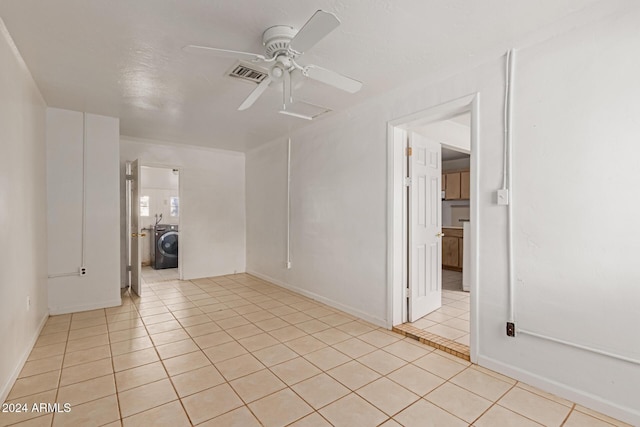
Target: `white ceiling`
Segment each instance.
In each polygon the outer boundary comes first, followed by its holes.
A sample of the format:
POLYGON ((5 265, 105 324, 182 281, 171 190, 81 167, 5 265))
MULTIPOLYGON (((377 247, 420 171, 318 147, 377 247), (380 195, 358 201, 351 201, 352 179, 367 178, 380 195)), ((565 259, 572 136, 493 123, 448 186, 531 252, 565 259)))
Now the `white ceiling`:
POLYGON ((310 122, 277 114, 281 94, 272 88, 248 110, 240 112, 235 109, 255 86, 223 76, 235 61, 224 58, 207 58, 185 54, 181 49, 184 45, 195 44, 262 53, 261 35, 266 28, 279 23, 299 27, 319 8, 335 13, 342 22, 341 26, 299 59, 302 64, 314 64, 340 72, 364 82, 364 89, 353 96, 310 80, 294 92, 297 97, 341 111, 383 92, 451 66, 469 64, 497 48, 509 48, 512 41, 579 11, 597 0, 402 0, 219 0, 0 0, 0 14, 49 106, 120 117, 122 135, 244 151, 310 122))

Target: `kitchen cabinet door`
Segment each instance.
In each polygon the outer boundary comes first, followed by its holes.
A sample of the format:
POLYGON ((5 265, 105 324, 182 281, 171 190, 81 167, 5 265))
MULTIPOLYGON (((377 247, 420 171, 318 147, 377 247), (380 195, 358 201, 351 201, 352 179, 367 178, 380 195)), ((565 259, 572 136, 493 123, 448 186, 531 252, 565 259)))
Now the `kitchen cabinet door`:
POLYGON ((471 199, 470 198, 470 173, 471 172, 467 171, 465 172, 461 172, 460 175, 460 199, 467 200, 471 199))
POLYGON ((458 268, 459 264, 459 255, 460 251, 459 244, 459 238, 445 235, 442 239, 442 261, 443 267, 451 267, 458 268))
POLYGON ((446 177, 445 200, 451 200, 460 199, 460 180, 461 176, 460 172, 455 172, 453 173, 447 173, 446 177))

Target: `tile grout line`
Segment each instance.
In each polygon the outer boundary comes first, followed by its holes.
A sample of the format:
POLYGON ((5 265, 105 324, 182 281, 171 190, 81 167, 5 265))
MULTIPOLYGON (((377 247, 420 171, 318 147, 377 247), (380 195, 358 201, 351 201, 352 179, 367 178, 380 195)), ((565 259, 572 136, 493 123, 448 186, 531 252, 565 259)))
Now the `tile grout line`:
POLYGON ((574 402, 561 424, 561 427, 565 425, 572 413, 574 412, 576 405, 574 402))
MULTIPOLYGON (((365 384, 361 385, 358 389, 354 390, 350 389, 347 385, 342 383, 337 379, 333 377, 327 372, 316 366, 317 368, 321 369, 321 372, 308 378, 306 378, 302 380, 290 385, 291 384, 284 383, 286 387, 284 388, 288 389, 301 399, 315 411, 312 412, 317 412, 323 419, 325 418, 321 416, 323 415, 319 413, 319 410, 345 397, 347 397, 345 396, 341 397, 330 402, 317 409, 296 392, 292 387, 298 384, 320 375, 323 374, 329 375, 332 379, 336 381, 346 387, 346 388, 350 392, 346 395, 348 396, 350 394, 354 394, 368 402, 370 404, 377 409, 381 410, 371 403, 373 402, 371 402, 367 401, 364 397, 357 393, 357 391, 378 380, 381 378, 386 378, 386 375, 383 375, 378 372, 377 371, 373 371, 377 374, 382 375, 380 378, 377 378, 365 384)), ((351 359, 351 360, 343 363, 332 368, 330 369, 334 369, 345 364, 350 362, 351 361, 355 361, 362 365, 363 366, 368 369, 372 369, 364 365, 355 358, 353 358, 348 355, 344 355, 347 357, 351 359)), ((274 366, 278 366, 286 363, 289 361, 284 361, 280 363, 269 367, 265 366, 266 369, 282 381, 282 378, 281 378, 274 372, 270 369, 274 366)), ((370 354, 378 350, 382 350, 384 348, 382 347, 375 347, 374 345, 374 349, 369 352, 360 355, 360 356, 357 357, 360 358, 370 354)), ((283 390, 282 388, 281 390, 275 391, 259 398, 256 401, 275 394, 283 390)), ((332 348, 337 351, 341 353, 343 353, 334 348, 331 344, 327 344, 325 341, 324 344, 328 347, 323 347, 326 348, 332 348)), ((252 354, 253 352, 248 349, 242 345, 243 344, 236 340, 236 342, 252 354)), ((294 352, 298 354, 298 357, 302 358, 308 361, 302 354, 298 353, 294 350, 292 349, 294 352)), ((256 372, 254 372, 234 379, 234 381, 238 379, 246 377, 254 373, 256 372)), ((280 342, 280 344, 286 345, 286 342, 295 340, 296 338, 283 342, 280 342)), ((388 419, 392 419, 383 411, 381 411, 384 415, 388 416, 388 419)), ((279 316, 275 316, 278 318, 285 321, 286 323, 286 320, 279 316)), ((353 338, 357 338, 357 336, 351 336, 351 337, 346 340, 353 338)), ((263 333, 268 333, 266 334, 270 335, 268 331, 263 331, 263 333)), ((288 326, 294 326, 295 328, 295 324, 291 324, 288 326)), ((312 334, 305 334, 308 336, 312 336, 312 334)), ((363 335, 369 332, 364 332, 366 333, 361 334, 359 335, 363 335)), ((246 406, 250 404, 245 402, 246 406)), ((303 418, 309 415, 309 414, 306 415, 302 417, 303 418)), ((299 420, 293 420, 294 423, 299 420)), ((224 360, 229 360, 233 358, 228 358, 230 359, 226 359, 224 360)), ((229 386, 233 387, 229 382, 229 386)), ((407 363, 403 366, 405 366, 410 363, 407 363)), ((243 401, 245 400, 241 398, 242 402, 243 401)), ((318 351, 322 349, 319 349, 315 351, 318 351)), ((400 386, 404 388, 401 384, 400 386)), ((334 343, 334 344, 338 344, 339 342, 338 343, 334 343)), ((318 320, 318 318, 314 319, 318 320)), ((274 344, 274 346, 276 345, 278 344, 274 344)), ((394 371, 391 372, 395 372, 395 369, 394 371)), ((248 320, 250 319, 245 319, 248 320)), ((335 328, 337 327, 332 327, 335 328)), ((270 347, 265 347, 268 348, 270 347)), ((421 398, 420 396, 419 399, 421 398)))
MULTIPOLYGON (((109 351, 111 362, 113 374, 113 378, 115 390, 116 402, 117 405, 120 424, 122 425, 123 416, 122 415, 122 410, 120 402, 120 398, 116 376, 116 372, 113 353, 112 349, 111 334, 108 318, 106 319, 107 325, 108 336, 109 346, 109 351)), ((130 288, 129 288, 123 293, 128 294, 130 288)), ((134 304, 134 310, 136 309, 134 304)), ((122 301, 122 294, 121 299, 122 301)), ((133 304, 133 302, 130 303, 133 304)))
MULTIPOLYGON (((72 313, 69 320, 69 326, 67 330, 67 340, 65 341, 65 345, 61 364, 56 391, 55 395, 54 402, 57 402, 58 400, 59 393, 61 386, 62 373, 64 369, 64 364, 66 357, 67 353, 67 349, 71 332, 71 327, 73 320, 73 313, 72 313)), ((55 413, 52 417, 50 426, 52 427, 56 416, 55 413)))
MULTIPOLYGON (((157 349, 157 347, 147 327, 148 326, 144 321, 137 306, 135 308, 140 318, 143 325, 158 359, 165 372, 178 401, 189 421, 193 426, 194 424, 189 414, 186 409, 171 377, 157 349)), ((156 406, 151 407, 137 413, 128 415, 131 417, 149 411, 167 404, 174 401, 169 401, 156 406)), ((131 390, 136 388, 145 386, 152 383, 146 383, 130 389, 131 390)), ((179 323, 179 322, 171 312, 171 316, 179 323)), ((121 424, 124 419, 121 414, 121 424)), ((129 291, 129 296, 131 299, 131 295, 129 291)), ((156 363, 157 362, 152 362, 148 364, 156 363)), ((165 380, 162 379, 155 382, 165 380)), ((130 369, 135 369, 137 366, 130 369)), ((139 366, 145 366, 146 364, 139 366)), ((116 388, 117 390, 117 383, 116 388)))
MULTIPOLYGON (((510 388, 508 389, 495 400, 492 402, 490 406, 486 409, 475 419, 469 424, 472 425, 485 415, 492 408, 497 405, 500 406, 498 403, 502 398, 517 386, 517 382, 513 384, 512 384, 510 388)), ((517 414, 522 416, 524 416, 521 414, 517 414)))

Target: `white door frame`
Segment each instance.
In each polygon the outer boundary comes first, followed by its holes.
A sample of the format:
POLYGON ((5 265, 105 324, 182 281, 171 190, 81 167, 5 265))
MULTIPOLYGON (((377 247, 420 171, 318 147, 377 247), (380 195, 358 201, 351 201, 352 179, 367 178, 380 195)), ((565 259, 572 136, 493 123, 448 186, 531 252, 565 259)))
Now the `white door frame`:
MULTIPOLYGON (((146 167, 166 169, 174 169, 178 170, 178 175, 179 177, 178 182, 179 186, 178 191, 178 196, 180 199, 180 212, 182 212, 182 197, 183 191, 182 166, 174 166, 162 163, 145 162, 143 159, 139 158, 138 159, 140 167, 146 167)), ((182 251, 178 250, 178 269, 179 279, 183 281, 183 276, 182 267, 183 263, 182 256, 182 251)), ((182 231, 182 222, 181 218, 182 216, 180 213, 178 221, 178 229, 182 231)), ((179 241, 184 241, 182 236, 180 234, 179 241)), ((127 262, 130 263, 130 257, 128 254, 127 258, 127 262)), ((149 232, 149 239, 153 238, 149 232)), ((131 232, 127 232, 127 236, 129 236, 131 232)), ((130 280, 128 279, 128 284, 130 284, 130 280)), ((125 187, 125 192, 128 191, 125 187)), ((129 213, 126 215, 129 216, 129 213)), ((129 218, 126 220, 129 221, 129 218)))
POLYGON ((404 177, 406 173, 405 166, 405 153, 407 129, 447 119, 465 112, 471 112, 470 196, 470 238, 471 244, 470 273, 470 351, 471 361, 475 363, 478 358, 479 317, 478 312, 478 284, 479 270, 478 266, 479 246, 478 237, 479 213, 478 209, 479 144, 479 92, 387 122, 387 247, 387 325, 389 329, 407 320, 407 307, 405 295, 406 277, 406 262, 407 252, 404 242, 404 234, 406 234, 406 211, 403 207, 405 195, 404 177))

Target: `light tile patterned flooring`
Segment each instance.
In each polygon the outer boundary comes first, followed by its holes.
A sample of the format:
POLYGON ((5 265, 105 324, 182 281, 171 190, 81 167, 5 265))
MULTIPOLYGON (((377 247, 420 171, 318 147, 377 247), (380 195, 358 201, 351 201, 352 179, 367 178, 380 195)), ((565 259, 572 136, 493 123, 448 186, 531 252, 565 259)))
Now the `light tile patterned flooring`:
POLYGON ((0 413, 0 425, 45 426, 249 426, 431 426, 607 426, 624 424, 496 373, 359 320, 351 316, 248 275, 242 274, 189 281, 164 281, 145 285, 143 298, 124 297, 123 306, 50 317, 9 396, 8 403, 70 403, 70 413, 0 413))
POLYGON ((442 270, 442 307, 418 320, 409 324, 415 327, 451 340, 469 347, 470 317, 470 299, 469 292, 462 291, 462 273, 448 270, 442 270))
POLYGON ((178 268, 162 269, 156 270, 149 266, 146 266, 141 268, 141 282, 143 285, 162 281, 173 280, 179 280, 179 273, 178 268))

